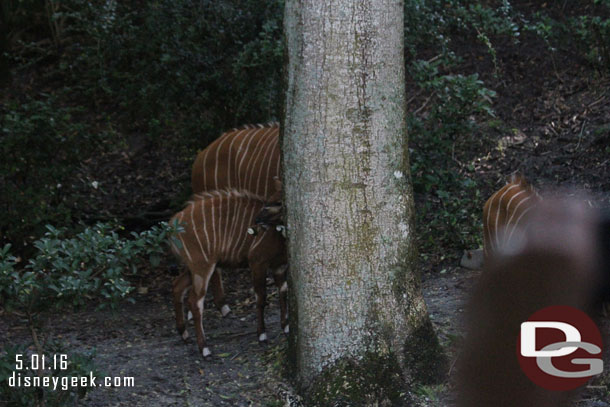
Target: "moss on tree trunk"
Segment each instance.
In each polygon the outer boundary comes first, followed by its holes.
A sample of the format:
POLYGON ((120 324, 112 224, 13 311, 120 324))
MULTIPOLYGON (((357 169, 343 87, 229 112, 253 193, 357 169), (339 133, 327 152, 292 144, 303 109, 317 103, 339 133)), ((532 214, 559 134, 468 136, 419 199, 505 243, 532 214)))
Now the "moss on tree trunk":
POLYGON ((314 405, 330 405, 332 401, 344 400, 351 405, 383 404, 400 405, 405 401, 411 385, 420 379, 429 383, 441 368, 442 355, 430 323, 414 265, 413 218, 413 199, 409 169, 405 117, 403 3, 390 0, 331 0, 311 2, 288 0, 286 4, 285 25, 287 52, 285 113, 282 140, 285 199, 290 262, 291 322, 290 355, 300 387, 314 405))

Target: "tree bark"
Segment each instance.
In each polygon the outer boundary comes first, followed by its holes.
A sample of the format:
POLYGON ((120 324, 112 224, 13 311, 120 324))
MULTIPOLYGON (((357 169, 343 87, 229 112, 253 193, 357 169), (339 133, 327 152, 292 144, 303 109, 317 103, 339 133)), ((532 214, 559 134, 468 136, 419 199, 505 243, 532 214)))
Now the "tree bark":
POLYGON ((399 404, 405 392, 405 384, 417 378, 436 377, 439 370, 438 343, 430 324, 414 267, 413 202, 408 159, 405 114, 403 15, 403 2, 391 0, 327 0, 310 2, 287 0, 284 23, 287 49, 285 117, 283 127, 283 169, 291 280, 291 353, 300 387, 323 406, 335 392, 340 399, 371 403, 384 399, 399 404))

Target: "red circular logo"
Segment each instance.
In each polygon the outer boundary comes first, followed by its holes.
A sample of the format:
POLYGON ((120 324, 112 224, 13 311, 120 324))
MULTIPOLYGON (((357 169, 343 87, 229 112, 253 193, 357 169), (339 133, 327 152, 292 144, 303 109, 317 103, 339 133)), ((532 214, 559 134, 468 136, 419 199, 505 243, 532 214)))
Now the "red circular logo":
POLYGON ((565 391, 574 389, 583 385, 592 377, 601 373, 603 369, 602 352, 602 339, 599 329, 590 317, 585 313, 575 308, 567 306, 551 306, 540 310, 531 315, 527 321, 521 324, 520 333, 517 342, 517 354, 520 365, 524 373, 536 384, 548 390, 559 391, 565 391))

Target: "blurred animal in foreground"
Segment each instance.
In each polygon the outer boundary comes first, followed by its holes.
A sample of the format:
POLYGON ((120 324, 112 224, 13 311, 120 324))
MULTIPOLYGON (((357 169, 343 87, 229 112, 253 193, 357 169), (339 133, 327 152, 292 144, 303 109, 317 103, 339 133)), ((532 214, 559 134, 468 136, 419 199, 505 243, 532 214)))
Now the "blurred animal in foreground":
MULTIPOLYGON (((575 392, 549 391, 531 382, 521 370, 517 356, 517 344, 521 323, 536 311, 552 305, 566 305, 585 311, 593 309, 608 286, 610 238, 610 220, 586 205, 583 200, 549 198, 537 203, 528 214, 527 227, 518 222, 510 231, 497 235, 504 237, 486 246, 489 250, 485 263, 485 269, 468 305, 466 342, 459 360, 459 407, 489 406, 504 407, 524 406, 549 407, 569 406, 575 392)), ((508 192, 498 202, 507 202, 508 192)), ((488 238, 490 243, 496 235, 492 232, 488 238)), ((489 224, 495 227, 500 223, 493 221, 489 224)), ((501 211, 498 219, 506 218, 501 211)), ((520 182, 515 188, 521 190, 520 182)), ((488 205, 488 210, 497 207, 488 205)))

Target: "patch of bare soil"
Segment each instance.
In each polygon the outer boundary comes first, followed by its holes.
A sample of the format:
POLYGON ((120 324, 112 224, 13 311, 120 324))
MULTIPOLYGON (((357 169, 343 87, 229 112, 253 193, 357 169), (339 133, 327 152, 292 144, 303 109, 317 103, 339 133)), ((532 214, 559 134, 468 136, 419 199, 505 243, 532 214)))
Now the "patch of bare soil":
MULTIPOLYGON (((204 313, 204 329, 213 355, 204 361, 198 352, 192 324, 188 328, 190 336, 186 343, 176 333, 171 298, 171 276, 161 276, 153 281, 147 294, 137 295, 135 304, 124 303, 118 311, 88 309, 79 312, 50 315, 43 336, 64 342, 73 351, 96 351, 95 363, 102 377, 134 377, 135 387, 106 387, 93 389, 77 405, 89 407, 141 406, 146 407, 185 406, 288 406, 287 400, 295 400, 294 391, 287 378, 282 378, 280 371, 286 349, 286 339, 280 328, 276 289, 268 280, 268 306, 265 314, 269 341, 266 345, 257 342, 254 297, 248 270, 225 272, 224 277, 228 303, 233 311, 223 319, 208 295, 204 313)), ((439 391, 436 399, 421 398, 416 405, 430 407, 455 407, 454 381, 459 373, 456 364, 464 334, 464 314, 469 293, 477 282, 480 272, 453 267, 443 274, 424 274, 422 286, 429 313, 440 340, 450 357, 450 378, 446 387, 439 391)), ((582 394, 575 407, 609 407, 606 386, 610 379, 610 374, 595 380, 582 394)), ((16 318, 0 318, 0 339, 2 343, 23 343, 29 340, 28 331, 19 328, 16 318)), ((602 319, 601 328, 606 337, 610 336, 610 319, 602 319)), ((606 349, 605 364, 610 367, 610 354, 606 349)))
MULTIPOLYGON (((204 315, 204 329, 213 355, 204 361, 198 353, 192 323, 188 328, 190 336, 186 343, 180 338, 175 329, 169 277, 143 295, 137 295, 135 304, 125 303, 118 312, 91 310, 50 316, 44 336, 63 341, 74 351, 95 350, 95 361, 102 376, 134 377, 135 387, 95 388, 78 405, 90 407, 138 406, 284 406, 287 397, 293 400, 294 391, 286 379, 281 377, 280 370, 286 348, 286 338, 279 327, 279 310, 275 288, 268 284, 269 302, 266 319, 269 342, 261 345, 257 340, 254 298, 247 269, 233 273, 225 273, 228 301, 233 311, 223 319, 210 300, 206 301, 204 315)), ((443 274, 425 274, 422 286, 429 313, 440 340, 450 357, 450 379, 446 388, 440 391, 436 400, 422 399, 418 405, 451 407, 455 405, 454 380, 459 374, 456 364, 464 334, 464 314, 469 293, 478 280, 480 272, 454 268, 443 274)), ((608 407, 605 387, 610 378, 607 374, 597 379, 584 391, 575 407, 608 407)), ((0 322, 3 342, 17 342, 27 340, 27 331, 15 328, 17 320, 3 318, 0 322)), ((610 319, 602 319, 601 329, 606 336, 610 336, 610 319)), ((606 350, 605 364, 610 366, 610 354, 606 350)))
MULTIPOLYGON (((498 93, 494 107, 505 131, 484 130, 479 136, 491 142, 471 156, 474 160, 478 178, 492 188, 485 192, 490 193, 504 182, 508 174, 519 170, 538 188, 576 188, 590 193, 600 206, 610 206, 610 101, 609 80, 579 58, 567 53, 552 53, 541 40, 534 38, 523 38, 520 44, 507 43, 502 45, 495 72, 492 67, 482 73, 485 83, 498 93)), ((480 48, 470 51, 470 58, 489 59, 480 48)))
MULTIPOLYGON (((230 274, 228 269, 224 275, 227 299, 233 311, 223 319, 208 295, 204 313, 204 327, 212 355, 204 360, 198 352, 192 324, 188 327, 190 336, 185 343, 176 331, 171 295, 170 275, 156 287, 150 287, 146 295, 137 295, 135 304, 124 303, 117 312, 92 310, 50 316, 43 336, 63 341, 71 351, 95 350, 95 363, 102 377, 134 377, 135 387, 99 387, 90 391, 78 405, 92 407, 137 406, 147 407, 184 406, 273 406, 278 404, 283 391, 290 388, 281 382, 278 374, 286 341, 279 324, 279 310, 275 286, 268 286, 268 305, 265 316, 269 343, 261 344, 257 341, 255 305, 249 272, 243 269, 230 274)), ((0 322, 0 331, 4 332, 2 342, 23 342, 29 339, 24 329, 15 329, 17 320, 4 318, 0 322)))

